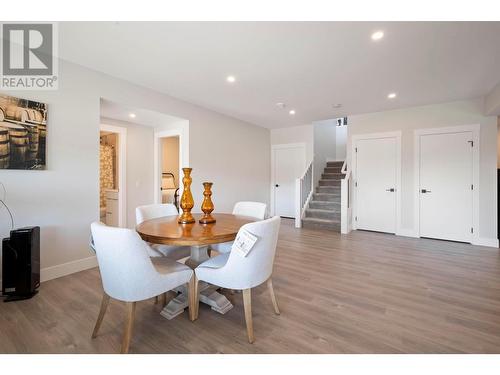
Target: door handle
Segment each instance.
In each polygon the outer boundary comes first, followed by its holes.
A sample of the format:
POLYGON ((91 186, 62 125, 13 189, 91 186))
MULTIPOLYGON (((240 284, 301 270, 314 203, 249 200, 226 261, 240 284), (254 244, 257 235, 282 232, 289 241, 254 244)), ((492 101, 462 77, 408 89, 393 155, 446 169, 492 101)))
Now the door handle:
POLYGON ((421 193, 431 193, 431 191, 426 189, 421 189, 421 193))
POLYGON ((386 189, 386 191, 391 192, 395 192, 395 188, 389 188, 391 189, 386 189))
POLYGON ((279 187, 279 184, 275 184, 275 187, 279 187))

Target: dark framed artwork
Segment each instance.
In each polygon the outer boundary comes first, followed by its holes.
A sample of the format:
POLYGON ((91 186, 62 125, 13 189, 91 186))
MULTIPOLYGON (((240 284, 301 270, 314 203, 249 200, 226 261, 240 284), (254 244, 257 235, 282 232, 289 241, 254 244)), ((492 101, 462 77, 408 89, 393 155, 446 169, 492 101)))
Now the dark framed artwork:
POLYGON ((42 170, 46 168, 46 148, 48 104, 14 97, 6 95, 0 94, 0 169, 42 170))

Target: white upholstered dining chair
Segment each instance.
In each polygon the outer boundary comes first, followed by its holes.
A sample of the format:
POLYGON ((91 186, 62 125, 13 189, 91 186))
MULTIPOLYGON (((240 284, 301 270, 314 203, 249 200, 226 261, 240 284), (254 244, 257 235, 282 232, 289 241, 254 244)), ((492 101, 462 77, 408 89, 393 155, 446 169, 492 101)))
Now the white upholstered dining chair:
POLYGON ((267 281, 267 285, 269 290, 275 313, 280 314, 271 279, 278 237, 280 222, 280 217, 276 216, 269 219, 252 223, 246 224, 240 228, 238 235, 244 231, 256 236, 257 240, 250 251, 246 256, 241 255, 239 251, 234 250, 228 253, 224 253, 209 259, 196 268, 194 286, 195 291, 193 304, 195 320, 198 316, 199 303, 198 288, 198 281, 203 281, 223 288, 239 290, 243 290, 243 299, 248 338, 250 343, 254 343, 254 338, 251 305, 251 289, 267 281))
POLYGON ((189 307, 190 318, 194 321, 194 274, 190 268, 180 263, 165 257, 150 258, 148 254, 147 245, 136 232, 130 229, 109 227, 101 223, 96 222, 91 224, 91 229, 104 291, 98 318, 92 334, 92 338, 96 337, 104 317, 110 298, 125 302, 127 306, 127 317, 121 347, 121 353, 127 353, 129 348, 136 306, 136 302, 149 299, 162 294, 187 283, 190 294, 189 307))
MULTIPOLYGON (((257 220, 264 220, 265 218, 267 206, 265 203, 246 201, 238 202, 234 205, 232 215, 238 215, 245 216, 253 218, 257 220)), ((233 242, 232 241, 223 243, 210 245, 209 257, 212 249, 220 253, 230 253, 233 242)))
MULTIPOLYGON (((177 208, 172 204, 153 204, 149 205, 144 205, 136 208, 136 224, 138 225, 145 221, 167 216, 178 215, 177 208)), ((151 257, 165 256, 171 259, 178 260, 182 259, 190 255, 190 248, 185 246, 173 246, 148 243, 148 252, 151 257)))

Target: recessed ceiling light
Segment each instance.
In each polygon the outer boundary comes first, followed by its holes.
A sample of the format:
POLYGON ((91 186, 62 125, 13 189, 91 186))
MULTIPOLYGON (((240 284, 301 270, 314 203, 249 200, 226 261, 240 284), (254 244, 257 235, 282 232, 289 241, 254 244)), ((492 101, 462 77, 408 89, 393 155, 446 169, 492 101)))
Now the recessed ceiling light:
POLYGON ((342 106, 342 104, 338 103, 336 104, 332 104, 332 107, 336 109, 343 107, 342 106))
POLYGON ((226 81, 230 83, 234 83, 236 80, 235 76, 229 75, 231 76, 227 76, 226 81))
POLYGON ((296 111, 295 113, 295 109, 294 111, 293 109, 289 111, 290 116, 291 115, 295 115, 296 111))
POLYGON ((136 118, 136 114, 134 113, 130 113, 129 116, 131 118, 136 118))
POLYGON ((384 36, 384 32, 382 31, 377 31, 375 32, 371 35, 371 39, 375 41, 377 41, 383 38, 384 36))
POLYGON ((392 99, 396 98, 397 94, 395 93, 391 93, 386 96, 390 99, 392 99))

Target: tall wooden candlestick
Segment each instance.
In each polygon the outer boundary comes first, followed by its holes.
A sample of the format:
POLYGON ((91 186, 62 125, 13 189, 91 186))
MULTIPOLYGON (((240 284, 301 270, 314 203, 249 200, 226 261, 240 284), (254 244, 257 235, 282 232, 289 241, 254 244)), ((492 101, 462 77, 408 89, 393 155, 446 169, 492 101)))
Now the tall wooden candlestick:
POLYGON ((182 168, 184 173, 183 182, 184 187, 180 202, 180 206, 183 212, 179 217, 178 223, 183 224, 187 224, 194 223, 195 220, 191 213, 191 210, 194 206, 194 202, 192 194, 190 188, 192 181, 191 175, 192 168, 182 168))

